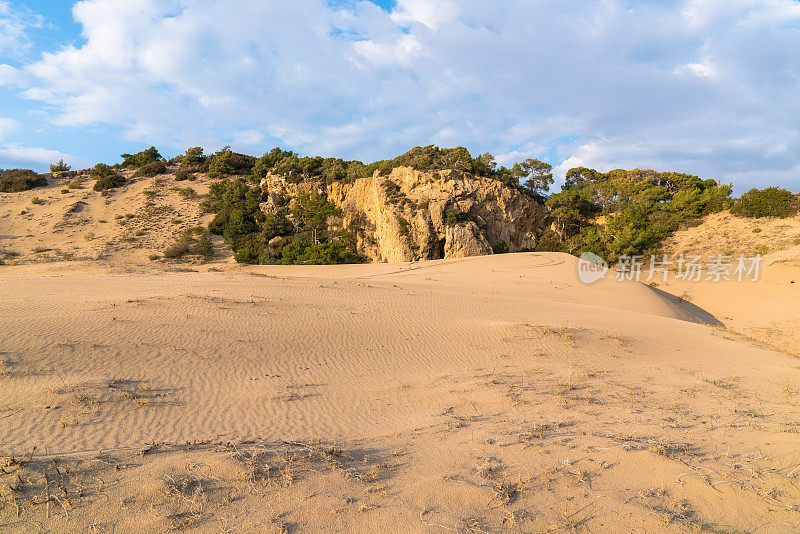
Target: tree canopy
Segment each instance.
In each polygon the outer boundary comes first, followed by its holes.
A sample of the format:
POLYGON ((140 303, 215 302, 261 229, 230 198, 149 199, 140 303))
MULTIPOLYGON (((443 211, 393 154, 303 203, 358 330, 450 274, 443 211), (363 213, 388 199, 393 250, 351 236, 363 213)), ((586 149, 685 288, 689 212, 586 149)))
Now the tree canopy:
POLYGON ((728 207, 732 187, 712 180, 703 180, 691 174, 636 169, 632 170, 617 169, 606 173, 582 167, 568 170, 561 192, 550 195, 546 202, 553 220, 552 229, 541 238, 540 246, 541 250, 554 250, 572 253, 593 252, 611 262, 620 255, 648 254, 656 252, 662 241, 684 225, 690 224, 703 216, 728 207))

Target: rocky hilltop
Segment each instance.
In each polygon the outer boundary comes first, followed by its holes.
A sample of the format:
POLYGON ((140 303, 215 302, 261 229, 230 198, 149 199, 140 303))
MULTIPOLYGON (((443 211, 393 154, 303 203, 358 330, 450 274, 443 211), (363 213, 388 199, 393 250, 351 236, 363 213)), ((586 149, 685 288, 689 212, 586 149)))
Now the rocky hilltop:
POLYGON ((342 225, 356 233, 359 252, 376 262, 398 262, 474 256, 492 254, 494 250, 511 251, 533 250, 548 221, 547 210, 532 198, 498 181, 450 170, 427 172, 402 167, 394 169, 387 177, 376 172, 373 176, 356 180, 352 183, 335 182, 331 184, 290 183, 285 176, 269 174, 260 184, 268 199, 261 207, 266 211, 275 210, 280 198, 295 198, 300 192, 315 189, 342 209, 342 225))
MULTIPOLYGON (((314 191, 338 207, 341 213, 326 218, 329 230, 347 230, 355 239, 358 253, 371 262, 398 262, 485 255, 497 252, 532 250, 549 222, 547 210, 530 196, 495 179, 455 170, 423 171, 400 167, 350 181, 298 180, 290 175, 269 172, 260 182, 260 213, 291 213, 299 195, 314 191)), ((203 171, 192 174, 190 181, 180 174, 178 165, 168 165, 159 174, 143 177, 130 170, 119 170, 125 182, 111 190, 95 191, 95 177, 88 171, 41 175, 45 184, 22 192, 0 193, 0 230, 5 237, 0 245, 1 260, 8 264, 71 260, 117 260, 129 263, 160 261, 209 261, 191 252, 174 257, 175 245, 200 226, 207 227, 215 216, 205 205, 214 183, 242 181, 248 188, 259 187, 250 178, 212 177, 203 171)), ((221 236, 212 236, 215 260, 230 258, 232 252, 221 236)))

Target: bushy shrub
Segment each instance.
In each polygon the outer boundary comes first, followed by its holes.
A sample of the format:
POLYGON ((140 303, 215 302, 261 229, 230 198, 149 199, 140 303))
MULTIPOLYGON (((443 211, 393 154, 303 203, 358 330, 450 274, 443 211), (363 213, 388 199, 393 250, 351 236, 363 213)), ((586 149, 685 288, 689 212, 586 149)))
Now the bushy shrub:
POLYGON ((107 165, 99 163, 92 169, 91 174, 97 181, 93 188, 96 191, 104 191, 122 186, 126 181, 125 177, 115 172, 107 165))
POLYGON ((213 245, 211 241, 209 231, 205 228, 199 226, 185 230, 175 242, 164 250, 164 257, 168 259, 177 259, 186 255, 201 256, 204 260, 209 261, 214 257, 213 245))
POLYGON ((201 168, 206 162, 207 158, 204 154, 204 151, 202 147, 194 147, 187 149, 184 155, 180 157, 180 163, 182 168, 201 168))
POLYGON ((58 163, 52 164, 49 166, 51 173, 60 173, 70 171, 71 167, 64 163, 63 159, 59 159, 58 163))
POLYGON ((178 192, 183 198, 188 199, 197 197, 197 193, 194 189, 190 187, 186 187, 179 190, 178 192))
POLYGON ((158 151, 153 145, 147 149, 134 154, 123 154, 120 156, 123 160, 119 167, 141 167, 162 159, 162 157, 158 151))
POLYGON ((251 172, 256 162, 256 158, 248 155, 232 152, 229 146, 224 148, 210 157, 207 162, 207 171, 210 177, 215 178, 238 175, 249 175, 251 172))
POLYGON ((197 180, 195 175, 184 170, 179 170, 175 174, 175 181, 183 181, 187 180, 192 181, 197 180))
POLYGON ((735 215, 754 218, 771 217, 786 218, 797 214, 800 209, 800 199, 789 191, 778 187, 772 187, 761 190, 752 189, 735 201, 730 212, 735 215))
POLYGON ((87 177, 80 175, 74 178, 68 183, 67 187, 70 189, 76 189, 81 188, 87 177))
POLYGON ((133 177, 150 177, 166 173, 167 169, 166 165, 163 161, 159 160, 144 165, 139 168, 133 175, 133 177))
POLYGON ((492 246, 493 252, 495 254, 504 254, 509 252, 510 250, 508 244, 504 241, 498 241, 500 242, 496 243, 492 246))
POLYGON ((47 185, 47 180, 45 176, 28 169, 11 169, 7 170, 0 170, 0 192, 19 192, 47 185))

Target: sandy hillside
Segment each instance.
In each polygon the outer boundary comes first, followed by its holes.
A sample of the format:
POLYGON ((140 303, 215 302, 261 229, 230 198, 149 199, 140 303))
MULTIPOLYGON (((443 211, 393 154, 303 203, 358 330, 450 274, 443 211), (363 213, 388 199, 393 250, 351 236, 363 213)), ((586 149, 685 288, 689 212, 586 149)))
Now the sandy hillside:
MULTIPOLYGON (((197 174, 194 181, 176 181, 173 174, 134 178, 133 171, 121 171, 129 179, 125 185, 105 194, 92 189, 95 181, 87 176, 79 179, 51 179, 48 186, 17 193, 0 193, 0 259, 7 265, 85 260, 123 263, 128 265, 152 263, 151 256, 161 256, 166 248, 185 230, 208 222, 212 218, 200 209, 200 203, 208 192, 211 181, 205 174, 197 174)), ((218 259, 231 256, 217 238, 218 259)))
POLYGON ((609 280, 586 286, 577 280, 576 259, 566 255, 525 253, 419 263, 315 267, 243 267, 221 263, 186 272, 139 268, 137 272, 81 262, 12 266, 0 268, 0 358, 0 441, 5 459, 0 530, 68 532, 332 532, 792 532, 800 529, 800 360, 732 334, 701 308, 642 284, 609 280))
POLYGON ((687 299, 717 316, 729 331, 736 332, 768 345, 800 355, 800 241, 800 217, 751 219, 732 216, 727 211, 705 217, 700 225, 678 232, 665 245, 665 251, 673 261, 681 254, 702 256, 705 260, 717 254, 729 255, 735 260, 740 254, 748 258, 760 253, 763 257, 759 283, 740 283, 735 280, 714 282, 703 279, 700 283, 677 280, 671 272, 667 283, 662 283, 657 275, 658 288, 687 299))

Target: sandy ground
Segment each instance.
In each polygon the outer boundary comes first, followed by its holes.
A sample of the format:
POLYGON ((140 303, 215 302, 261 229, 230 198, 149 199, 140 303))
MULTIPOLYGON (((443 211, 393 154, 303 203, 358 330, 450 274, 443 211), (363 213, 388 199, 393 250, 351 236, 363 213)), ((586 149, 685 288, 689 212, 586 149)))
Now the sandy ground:
POLYGON ((675 279, 675 273, 669 273, 668 282, 662 284, 657 275, 658 288, 677 296, 682 296, 716 316, 729 330, 774 347, 800 356, 800 251, 800 217, 750 219, 731 216, 727 211, 705 217, 701 225, 678 232, 664 245, 668 258, 674 261, 679 254, 700 255, 705 261, 718 254, 730 256, 734 263, 740 254, 748 258, 761 254, 763 267, 757 283, 740 283, 736 280, 713 282, 704 279, 709 275, 705 272, 701 283, 675 279))
MULTIPOLYGON (((736 333, 752 326, 746 305, 774 298, 795 313, 797 285, 765 282, 734 288, 748 295, 719 301, 724 286, 695 286, 691 303, 640 283, 608 280, 587 286, 577 280, 576 259, 566 255, 527 253, 411 264, 314 267, 244 267, 218 263, 180 271, 164 264, 155 268, 78 262, 12 266, 0 268, 0 439, 6 474, 0 474, 0 530, 24 532, 334 532, 793 532, 800 529, 800 360, 784 350, 736 333)), ((790 345, 800 337, 795 321, 775 324, 790 345)), ((791 275, 791 264, 767 268, 776 281, 791 275)))

